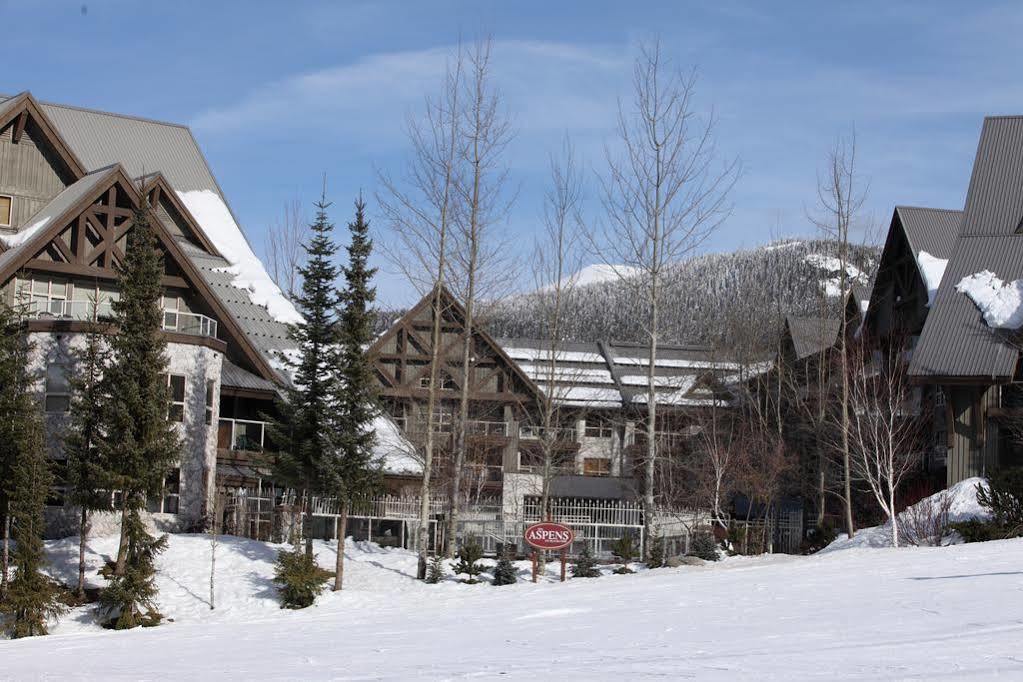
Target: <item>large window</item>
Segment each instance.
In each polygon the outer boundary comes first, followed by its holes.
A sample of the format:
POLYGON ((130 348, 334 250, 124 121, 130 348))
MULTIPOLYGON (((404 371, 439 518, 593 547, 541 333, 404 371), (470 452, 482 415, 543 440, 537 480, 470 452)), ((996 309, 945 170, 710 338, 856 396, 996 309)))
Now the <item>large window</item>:
POLYGON ((594 458, 586 457, 583 462, 583 474, 590 476, 610 476, 610 460, 605 458, 594 458))
POLYGON ((206 384, 205 403, 205 425, 211 425, 213 421, 213 412, 215 396, 215 380, 207 380, 206 384))
POLYGON ((593 438, 608 439, 612 438, 614 431, 613 425, 609 422, 602 419, 587 419, 584 433, 587 438, 593 438))
POLYGON ((31 304, 32 312, 39 314, 46 314, 54 316, 62 316, 67 314, 66 303, 70 298, 71 285, 65 282, 31 279, 30 284, 31 304))
POLYGON ((65 413, 69 411, 70 405, 70 386, 68 376, 67 367, 57 363, 51 363, 46 367, 45 384, 45 412, 50 413, 65 413))
POLYGON ((185 386, 186 378, 182 375, 168 375, 169 402, 168 417, 171 421, 180 422, 184 421, 185 394, 185 386))
POLYGON ((148 501, 147 506, 148 511, 152 513, 158 513, 177 514, 179 508, 180 486, 180 469, 174 468, 169 471, 164 479, 161 495, 148 501))
POLYGON ((10 226, 12 223, 12 217, 13 197, 6 195, 0 195, 0 226, 10 226))

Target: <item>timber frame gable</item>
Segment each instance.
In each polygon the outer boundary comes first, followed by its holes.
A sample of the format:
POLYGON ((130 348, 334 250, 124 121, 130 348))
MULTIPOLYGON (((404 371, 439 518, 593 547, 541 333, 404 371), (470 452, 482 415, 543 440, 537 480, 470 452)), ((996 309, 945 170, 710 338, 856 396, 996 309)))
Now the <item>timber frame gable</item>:
MULTIPOLYGON (((367 351, 380 387, 379 392, 382 397, 397 399, 424 399, 428 396, 432 339, 432 315, 434 292, 429 292, 374 342, 367 351)), ((474 358, 468 379, 470 399, 474 401, 513 402, 521 405, 534 404, 541 394, 537 386, 505 352, 497 342, 479 325, 473 325, 474 358)), ((446 288, 441 288, 441 347, 438 356, 443 365, 438 370, 441 399, 457 397, 463 385, 462 349, 465 339, 464 328, 465 310, 446 288)))
MULTIPOLYGON (((29 270, 101 281, 116 281, 123 261, 126 236, 131 227, 134 210, 141 205, 143 195, 118 163, 90 174, 82 182, 91 179, 91 185, 74 201, 39 223, 37 230, 23 242, 0 255, 0 283, 6 282, 22 271, 29 270)), ((212 291, 199 270, 189 259, 153 210, 149 214, 164 265, 163 286, 192 290, 219 322, 227 337, 240 352, 243 359, 264 379, 279 382, 279 377, 267 360, 249 341, 235 319, 212 291)))
POLYGON ((884 337, 900 330, 918 333, 927 314, 928 293, 908 235, 902 223, 902 219, 897 209, 894 213, 878 267, 878 277, 874 285, 867 315, 874 333, 884 337))
POLYGON ((207 253, 220 257, 224 257, 205 233, 198 222, 167 181, 161 172, 156 172, 138 180, 150 205, 153 209, 161 208, 166 209, 173 219, 176 215, 188 230, 186 237, 203 248, 207 253))
POLYGON ((0 131, 13 124, 12 143, 18 144, 27 127, 31 125, 38 131, 56 155, 62 167, 56 170, 66 178, 66 183, 71 184, 87 174, 85 167, 43 111, 37 100, 28 92, 22 92, 3 103, 0 109, 0 131))

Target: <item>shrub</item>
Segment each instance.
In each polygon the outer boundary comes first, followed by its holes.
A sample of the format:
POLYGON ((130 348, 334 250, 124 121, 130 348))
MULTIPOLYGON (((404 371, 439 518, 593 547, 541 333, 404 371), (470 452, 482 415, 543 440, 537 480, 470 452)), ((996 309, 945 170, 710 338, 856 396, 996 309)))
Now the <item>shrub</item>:
POLYGON ((334 575, 316 565, 315 557, 311 557, 299 548, 283 550, 279 553, 276 561, 274 581, 277 585, 281 600, 281 608, 298 609, 305 608, 312 605, 319 594, 324 590, 326 581, 334 575))
POLYGON ((837 538, 837 532, 835 528, 829 524, 825 523, 814 527, 809 533, 807 538, 801 543, 801 552, 804 554, 812 554, 830 545, 837 538))
POLYGON ((948 535, 949 529, 949 520, 952 498, 947 491, 943 491, 937 495, 921 501, 905 510, 898 518, 899 527, 904 541, 910 545, 919 546, 940 546, 948 535))
POLYGON ((454 566, 455 575, 465 574, 469 577, 463 581, 467 584, 475 584, 479 581, 475 578, 483 571, 483 567, 479 562, 483 554, 482 547, 474 538, 470 537, 463 544, 459 550, 458 555, 459 562, 454 566))
POLYGON ((612 544, 612 553, 623 564, 614 571, 620 574, 627 574, 635 572, 627 565, 634 559, 637 552, 634 539, 630 536, 625 535, 621 537, 612 544))
POLYGON ((100 621, 107 627, 115 629, 129 629, 140 626, 147 627, 158 625, 163 617, 157 609, 155 600, 158 592, 155 580, 156 570, 156 557, 166 549, 168 542, 166 534, 156 539, 148 534, 138 512, 132 510, 126 519, 128 544, 127 554, 123 574, 119 576, 113 574, 111 566, 104 573, 112 582, 101 592, 97 609, 100 621))
POLYGON ((981 483, 977 485, 977 499, 978 503, 992 514, 992 521, 995 525, 1005 527, 1010 530, 1023 528, 1023 467, 1012 467, 998 470, 989 477, 987 490, 981 483))
POLYGON ((958 532, 964 542, 970 543, 1004 539, 1009 536, 1006 532, 1005 528, 993 523, 974 519, 950 524, 949 528, 958 532))
POLYGON ((693 556, 708 561, 718 561, 719 559, 717 544, 711 532, 698 532, 693 535, 688 552, 688 556, 693 556))
POLYGON ((440 555, 436 555, 431 558, 428 567, 425 581, 430 584, 436 584, 442 582, 446 574, 443 559, 440 555))
POLYGON ((509 549, 505 549, 501 554, 500 558, 494 571, 493 585, 497 586, 515 584, 518 579, 516 570, 512 562, 512 553, 509 549))
POLYGON ((588 543, 579 555, 570 570, 573 578, 593 578, 600 577, 600 572, 597 568, 597 564, 590 551, 588 543))
POLYGON ((659 568, 664 566, 665 560, 665 552, 664 539, 658 535, 651 538, 647 561, 648 568, 659 568))

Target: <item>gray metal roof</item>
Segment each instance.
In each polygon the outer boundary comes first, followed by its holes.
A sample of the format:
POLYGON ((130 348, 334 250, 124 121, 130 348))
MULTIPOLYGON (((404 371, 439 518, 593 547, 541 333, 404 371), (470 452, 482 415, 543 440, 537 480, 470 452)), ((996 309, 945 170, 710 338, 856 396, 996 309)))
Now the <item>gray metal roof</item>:
POLYGON ((946 259, 950 257, 959 234, 963 211, 958 210, 897 206, 895 210, 898 215, 915 258, 919 256, 919 251, 924 251, 934 257, 946 259))
POLYGON ((1023 219, 1023 116, 985 118, 975 160, 965 206, 961 235, 1003 235, 1016 233, 1023 219))
POLYGON ((841 320, 834 318, 810 317, 800 317, 789 315, 786 319, 786 324, 796 355, 797 360, 801 360, 821 351, 833 347, 837 340, 841 325, 841 320))
POLYGON ((1018 352, 998 331, 988 326, 973 301, 954 289, 962 278, 988 269, 1006 281, 1023 278, 1023 235, 1010 235, 964 236, 958 240, 935 300, 913 354, 909 370, 911 375, 922 377, 982 378, 1004 380, 1011 378, 1014 374, 1018 352))
POLYGON ((221 384, 228 387, 264 391, 276 391, 277 387, 274 383, 266 380, 236 365, 225 359, 222 366, 221 379, 221 384))

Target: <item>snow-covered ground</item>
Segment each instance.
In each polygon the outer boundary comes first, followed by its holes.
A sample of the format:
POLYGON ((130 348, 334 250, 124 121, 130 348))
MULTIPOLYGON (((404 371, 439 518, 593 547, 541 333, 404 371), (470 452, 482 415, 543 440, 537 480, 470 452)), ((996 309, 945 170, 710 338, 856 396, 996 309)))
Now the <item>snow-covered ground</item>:
MULTIPOLYGON (((279 611, 270 579, 276 546, 234 538, 224 539, 218 552, 217 611, 208 607, 208 540, 202 536, 178 535, 161 561, 161 604, 173 622, 148 630, 109 632, 96 629, 86 608, 70 614, 49 637, 0 642, 0 679, 30 679, 510 679, 627 680, 645 678, 747 680, 840 679, 1023 679, 1023 539, 927 549, 856 548, 808 557, 735 558, 704 566, 644 571, 631 575, 505 586, 418 583, 410 577, 416 560, 409 552, 349 543, 345 591, 326 594, 311 610, 279 611)), ((70 574, 74 571, 74 540, 52 545, 57 568, 70 574)), ((115 548, 113 537, 90 542, 96 564, 115 548)), ((333 547, 320 543, 316 550, 325 566, 334 562, 333 547)))

